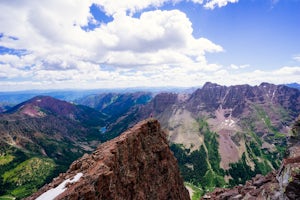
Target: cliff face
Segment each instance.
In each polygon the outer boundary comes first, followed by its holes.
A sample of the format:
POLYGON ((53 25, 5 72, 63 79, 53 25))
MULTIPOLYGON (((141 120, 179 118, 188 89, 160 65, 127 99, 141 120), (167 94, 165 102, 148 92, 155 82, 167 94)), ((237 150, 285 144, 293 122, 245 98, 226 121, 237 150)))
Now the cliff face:
POLYGON ((221 104, 223 108, 228 108, 232 109, 232 117, 239 117, 244 113, 249 113, 249 105, 254 104, 266 105, 271 104, 275 106, 281 106, 286 109, 291 111, 292 119, 295 119, 298 115, 300 108, 300 95, 299 90, 282 85, 275 85, 267 83, 263 83, 258 86, 242 85, 231 86, 229 87, 219 85, 212 83, 206 83, 203 88, 199 89, 193 93, 187 103, 187 108, 193 113, 197 115, 199 111, 213 112, 218 109, 221 104))
POLYGON ((112 140, 102 144, 92 154, 84 156, 72 164, 67 172, 54 179, 53 182, 45 186, 36 193, 27 199, 33 199, 46 196, 55 190, 60 192, 54 193, 57 199, 148 199, 189 199, 189 195, 180 176, 177 162, 169 148, 165 134, 161 130, 160 125, 157 120, 152 119, 141 122, 118 137, 112 140), (64 189, 59 190, 59 187, 64 189))
POLYGON ((274 171, 265 176, 260 175, 256 175, 256 177, 251 180, 247 181, 244 186, 237 186, 231 189, 218 188, 213 192, 204 196, 203 199, 212 199, 216 200, 231 199, 255 199, 268 200, 266 199, 280 200, 285 199, 296 200, 300 199, 300 117, 294 125, 292 129, 292 135, 289 140, 288 155, 283 161, 279 170, 278 171, 274 171))

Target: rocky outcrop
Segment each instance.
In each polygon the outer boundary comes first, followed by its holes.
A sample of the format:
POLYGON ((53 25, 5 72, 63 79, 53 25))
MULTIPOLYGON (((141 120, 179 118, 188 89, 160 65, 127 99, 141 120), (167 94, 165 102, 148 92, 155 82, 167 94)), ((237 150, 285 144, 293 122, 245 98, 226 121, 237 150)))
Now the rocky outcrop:
POLYGON ((206 194, 206 195, 202 197, 202 199, 221 200, 232 200, 230 199, 240 200, 244 199, 251 200, 259 199, 262 200, 273 199, 273 200, 277 199, 281 199, 281 193, 280 188, 278 182, 276 178, 276 172, 272 172, 265 176, 260 175, 256 175, 255 177, 248 181, 247 181, 245 185, 240 185, 230 189, 228 188, 219 188, 215 189, 212 193, 206 194))
POLYGON ((284 159, 281 167, 277 176, 278 181, 280 186, 280 188, 284 194, 288 199, 300 199, 300 116, 292 128, 292 133, 289 142, 288 154, 288 158, 284 159))
POLYGON ((56 195, 56 199, 152 199, 178 199, 182 200, 189 199, 189 195, 183 183, 176 160, 169 148, 165 133, 161 130, 160 125, 156 119, 149 119, 139 123, 135 126, 116 138, 100 145, 92 154, 84 156, 72 164, 67 172, 54 179, 53 182, 43 187, 37 193, 26 199, 35 199, 52 192, 62 188, 56 195))
POLYGON ((260 175, 256 175, 256 177, 251 180, 247 181, 245 185, 237 186, 231 189, 219 188, 215 189, 214 192, 205 195, 202 199, 224 200, 227 199, 258 199, 265 200, 269 199, 276 200, 283 200, 287 199, 294 200, 300 200, 300 117, 295 123, 292 129, 292 135, 289 141, 288 156, 284 159, 280 168, 278 171, 274 171, 265 176, 260 175))

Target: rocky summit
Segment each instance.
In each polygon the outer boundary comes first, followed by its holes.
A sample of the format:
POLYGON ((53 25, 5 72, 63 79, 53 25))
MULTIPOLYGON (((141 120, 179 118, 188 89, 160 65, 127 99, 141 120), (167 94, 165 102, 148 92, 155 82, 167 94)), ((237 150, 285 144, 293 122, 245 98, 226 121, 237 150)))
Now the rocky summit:
POLYGON ((47 199, 47 197, 58 199, 152 199, 178 199, 182 200, 189 199, 189 194, 183 183, 175 157, 169 148, 165 133, 161 130, 159 122, 154 119, 149 119, 141 122, 114 139, 102 144, 90 155, 86 154, 81 158, 73 162, 67 172, 60 175, 49 184, 44 186, 37 192, 26 199, 47 199))

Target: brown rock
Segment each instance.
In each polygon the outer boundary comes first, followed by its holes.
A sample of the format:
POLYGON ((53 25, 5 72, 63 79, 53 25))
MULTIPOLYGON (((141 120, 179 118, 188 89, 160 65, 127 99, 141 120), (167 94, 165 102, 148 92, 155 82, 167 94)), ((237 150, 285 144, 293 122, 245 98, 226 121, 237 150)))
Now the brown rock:
MULTIPOLYGON (((147 199, 151 200, 160 199, 178 199, 182 200, 189 199, 189 194, 183 183, 176 160, 169 148, 165 133, 160 129, 160 125, 157 120, 151 119, 141 122, 118 137, 99 146, 96 151, 90 155, 86 155, 72 164, 67 172, 55 180, 55 182, 60 181, 59 184, 69 177, 73 177, 80 172, 84 175, 76 182, 67 184, 67 189, 55 199, 138 199, 147 199)), ((27 199, 34 199, 49 190, 53 184, 48 184, 27 199)))

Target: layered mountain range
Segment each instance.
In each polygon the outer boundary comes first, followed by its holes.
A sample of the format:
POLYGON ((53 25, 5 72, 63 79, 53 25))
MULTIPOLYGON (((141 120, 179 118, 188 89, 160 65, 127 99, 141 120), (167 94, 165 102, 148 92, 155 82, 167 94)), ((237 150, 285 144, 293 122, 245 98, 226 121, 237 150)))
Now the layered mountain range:
MULTIPOLYGON (((233 186, 245 183, 257 174, 266 174, 275 169, 279 168, 287 146, 287 138, 290 134, 291 126, 300 113, 300 90, 282 85, 263 83, 258 86, 240 85, 227 87, 207 82, 203 87, 191 93, 160 93, 154 96, 148 92, 127 93, 123 94, 111 93, 92 95, 76 100, 76 104, 44 96, 38 96, 9 109, 0 115, 0 195, 9 194, 15 197, 25 197, 60 173, 65 171, 69 164, 87 152, 92 152, 100 143, 113 139, 137 123, 152 116, 159 120, 163 129, 166 133, 171 149, 178 161, 180 170, 186 182, 191 183, 197 187, 202 195, 216 187, 233 186)), ((62 178, 72 178, 70 175, 62 178)))

